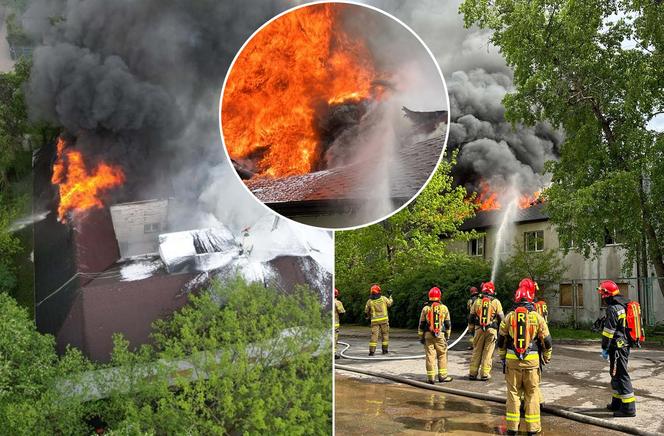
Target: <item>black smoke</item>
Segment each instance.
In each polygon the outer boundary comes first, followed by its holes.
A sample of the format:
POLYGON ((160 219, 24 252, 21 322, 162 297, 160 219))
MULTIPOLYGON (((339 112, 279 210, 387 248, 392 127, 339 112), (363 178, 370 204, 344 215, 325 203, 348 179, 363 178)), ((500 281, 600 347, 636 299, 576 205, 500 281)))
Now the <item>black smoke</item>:
POLYGON ((234 177, 225 159, 218 128, 218 101, 225 74, 235 54, 247 38, 261 25, 289 5, 285 1, 239 0, 233 1, 135 0, 33 0, 23 18, 24 27, 42 44, 34 51, 31 79, 27 89, 30 117, 63 126, 68 136, 77 138, 75 143, 89 159, 103 159, 122 166, 127 176, 127 183, 118 200, 129 200, 173 196, 190 200, 209 212, 227 216, 223 203, 230 198, 241 216, 243 211, 257 211, 252 198, 234 177), (221 178, 223 189, 217 189, 221 178))
POLYGON ((457 183, 465 186, 471 191, 478 191, 480 179, 488 180, 497 190, 515 182, 524 193, 530 193, 541 188, 548 183, 550 176, 544 173, 544 162, 557 159, 564 136, 561 131, 543 122, 533 127, 513 126, 505 120, 502 99, 506 93, 513 90, 512 71, 506 64, 498 48, 489 43, 490 31, 475 28, 464 28, 463 16, 458 13, 459 1, 442 2, 437 0, 424 0, 416 2, 405 2, 397 0, 374 0, 366 2, 392 13, 414 29, 430 48, 438 61, 446 79, 450 99, 451 123, 449 127, 448 156, 450 151, 459 150, 458 162, 453 171, 457 183))

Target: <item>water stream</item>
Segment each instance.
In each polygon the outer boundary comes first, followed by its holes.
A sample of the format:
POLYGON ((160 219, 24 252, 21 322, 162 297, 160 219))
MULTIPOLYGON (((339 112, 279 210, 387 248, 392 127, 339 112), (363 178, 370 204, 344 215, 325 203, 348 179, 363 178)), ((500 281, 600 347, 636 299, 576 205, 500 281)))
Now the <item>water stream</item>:
POLYGON ((514 227, 514 222, 518 208, 518 204, 519 196, 512 193, 506 207, 502 210, 503 214, 500 226, 499 226, 493 253, 493 263, 491 275, 491 281, 495 282, 500 262, 500 256, 504 242, 505 241, 510 241, 512 237, 512 231, 514 227))

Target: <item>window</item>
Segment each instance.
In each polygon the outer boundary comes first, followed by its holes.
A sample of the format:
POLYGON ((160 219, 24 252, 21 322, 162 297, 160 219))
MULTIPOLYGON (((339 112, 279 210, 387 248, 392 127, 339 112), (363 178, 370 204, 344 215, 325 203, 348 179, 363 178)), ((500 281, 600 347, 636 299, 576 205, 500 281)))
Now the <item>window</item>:
POLYGON ((481 237, 481 238, 468 241, 468 252, 470 256, 484 256, 484 237, 481 237))
POLYGON ((156 233, 160 231, 160 223, 148 223, 144 224, 144 232, 145 234, 152 233, 156 233))
POLYGON ((525 251, 530 252, 539 252, 543 251, 544 247, 544 230, 537 230, 539 231, 527 232, 524 233, 524 245, 525 251))
POLYGON ((615 230, 611 231, 607 230, 605 230, 605 245, 609 246, 612 245, 617 245, 622 243, 622 239, 615 230))
POLYGON ((575 306, 574 302, 575 292, 574 292, 576 287, 576 307, 583 307, 583 284, 560 284, 559 303, 559 307, 571 307, 575 306))

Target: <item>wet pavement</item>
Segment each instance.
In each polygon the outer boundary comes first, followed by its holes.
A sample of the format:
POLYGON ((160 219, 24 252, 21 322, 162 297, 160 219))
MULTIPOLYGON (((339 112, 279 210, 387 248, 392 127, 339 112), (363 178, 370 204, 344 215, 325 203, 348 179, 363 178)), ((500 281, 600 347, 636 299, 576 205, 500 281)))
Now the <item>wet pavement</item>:
MULTIPOLYGON (((504 406, 492 403, 439 393, 391 383, 384 383, 382 379, 371 378, 362 380, 347 376, 348 372, 338 371, 335 378, 335 430, 337 436, 373 435, 463 434, 468 435, 505 434, 504 406)), ((583 432, 584 436, 617 435, 621 433, 583 424, 553 416, 543 415, 542 420, 543 430, 542 435, 566 435, 583 432)))
MULTIPOLYGON (((653 348, 634 349, 630 356, 629 369, 637 399, 637 418, 614 418, 604 407, 611 400, 610 380, 608 363, 599 357, 600 341, 581 341, 576 343, 554 343, 553 361, 544 369, 541 384, 546 403, 607 420, 612 420, 648 431, 664 433, 664 350, 653 348)), ((468 342, 465 337, 448 355, 448 371, 456 380, 444 385, 448 387, 505 396, 505 385, 501 366, 496 353, 491 380, 487 382, 470 381, 467 376, 471 351, 467 350, 468 342)), ((425 382, 424 359, 400 361, 361 361, 341 359, 337 363, 398 375, 425 382)), ((417 340, 416 332, 402 329, 391 329, 390 356, 418 355, 423 354, 423 348, 417 340)), ((350 343, 352 347, 346 354, 367 357, 368 339, 368 329, 364 327, 342 327, 340 340, 350 343)), ((355 381, 366 380, 384 385, 385 380, 348 372, 338 372, 345 377, 352 377, 355 381)), ((504 410, 498 405, 491 405, 499 409, 504 410)), ((404 387, 409 390, 418 388, 404 387)), ((341 405, 337 399, 337 408, 341 405)), ((458 334, 453 334, 453 340, 458 334)), ((393 386, 399 386, 388 381, 393 386)))

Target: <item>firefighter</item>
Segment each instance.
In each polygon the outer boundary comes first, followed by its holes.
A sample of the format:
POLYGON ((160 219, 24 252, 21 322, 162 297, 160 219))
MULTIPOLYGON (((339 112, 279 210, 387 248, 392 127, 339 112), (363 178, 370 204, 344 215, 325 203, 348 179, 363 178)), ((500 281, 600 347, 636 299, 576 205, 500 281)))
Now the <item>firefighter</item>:
POLYGON ((434 384, 436 373, 436 362, 438 369, 438 382, 449 382, 453 380, 447 373, 447 345, 451 332, 451 321, 448 308, 440 302, 441 298, 441 290, 434 286, 429 292, 429 303, 422 308, 418 326, 418 334, 420 339, 420 343, 424 345, 426 357, 426 364, 427 380, 429 384, 434 384))
POLYGON ((610 363, 611 386, 613 391, 612 402, 606 406, 616 417, 636 417, 636 403, 630 377, 627 371, 628 361, 630 350, 630 344, 626 328, 626 308, 629 301, 622 296, 616 283, 609 280, 601 281, 597 291, 607 306, 605 319, 603 324, 601 356, 605 359, 609 359, 610 363))
MULTIPOLYGON (((470 316, 470 311, 475 301, 476 300, 481 297, 481 295, 476 287, 469 287, 470 297, 467 302, 467 316, 470 316)), ((469 329, 470 338, 469 343, 468 350, 473 350, 473 345, 474 331, 469 329)))
POLYGON ((334 316, 335 338, 335 359, 339 359, 340 355, 337 352, 338 335, 340 328, 340 315, 345 313, 345 310, 341 301, 338 300, 339 291, 335 287, 334 292, 334 316))
POLYGON ((506 411, 507 435, 516 435, 519 427, 521 414, 521 400, 524 404, 524 418, 528 435, 533 435, 541 431, 540 404, 539 398, 540 384, 540 360, 544 365, 550 362, 552 354, 552 341, 547 324, 543 317, 537 313, 533 303, 534 297, 534 287, 526 286, 520 287, 516 290, 514 297, 515 307, 500 324, 498 343, 499 353, 504 369, 507 390, 506 411))
MULTIPOLYGON (((525 278, 521 281, 529 280, 534 287, 535 293, 535 301, 534 303, 536 311, 548 322, 548 307, 546 301, 542 299, 537 296, 540 290, 538 284, 530 278, 525 278)), ((519 286, 521 288, 521 282, 519 286)))
MULTIPOLYGON (((530 278, 525 278, 520 281, 518 288, 524 290, 529 295, 535 295, 535 300, 539 289, 538 283, 530 278)), ((534 309, 548 324, 548 309, 545 302, 542 300, 532 302, 534 309)), ((541 389, 539 389, 539 403, 544 405, 544 398, 541 389)), ((541 378, 542 372, 540 366, 538 369, 538 376, 539 378, 538 385, 541 384, 541 378)), ((515 301, 515 305, 513 310, 517 308, 522 303, 515 301)), ((524 399, 524 394, 522 391, 521 396, 522 402, 524 399)))
POLYGON ((470 363, 469 376, 469 380, 477 380, 479 375, 479 380, 486 381, 491 378, 491 373, 493 354, 496 342, 498 328, 504 316, 502 306, 499 300, 494 297, 495 293, 495 287, 492 282, 482 283, 481 291, 482 297, 475 300, 471 309, 469 317, 469 331, 474 331, 473 346, 473 351, 470 363))
POLYGON ((370 288, 370 297, 365 306, 365 314, 371 321, 371 337, 369 345, 369 356, 373 356, 377 345, 377 341, 379 334, 382 336, 382 354, 388 354, 389 336, 389 325, 388 308, 392 306, 393 300, 391 296, 385 297, 381 295, 381 289, 379 285, 375 284, 370 288))

